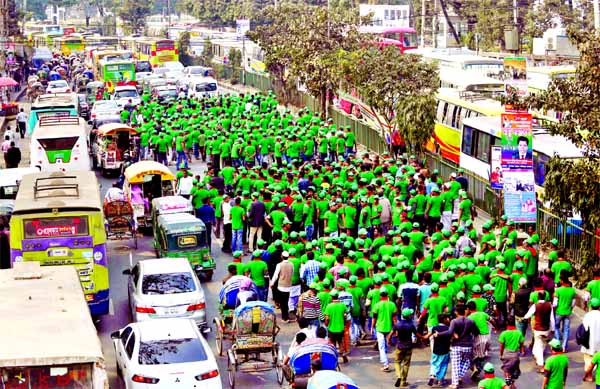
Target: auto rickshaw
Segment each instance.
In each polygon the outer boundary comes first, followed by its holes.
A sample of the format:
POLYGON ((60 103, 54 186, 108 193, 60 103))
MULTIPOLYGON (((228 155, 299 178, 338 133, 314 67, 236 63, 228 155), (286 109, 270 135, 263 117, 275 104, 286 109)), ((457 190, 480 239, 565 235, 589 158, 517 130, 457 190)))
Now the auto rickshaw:
POLYGON ((92 164, 94 169, 100 168, 103 176, 105 176, 110 172, 120 172, 124 159, 125 153, 132 154, 132 137, 138 133, 135 129, 125 124, 117 123, 107 123, 90 132, 90 140, 92 155, 92 164))
POLYGON ((75 79, 74 88, 77 94, 78 93, 85 93, 87 89, 87 87, 86 89, 87 84, 91 82, 90 78, 83 74, 79 74, 75 79))
POLYGON ((155 225, 159 216, 165 214, 186 213, 194 216, 194 208, 189 200, 181 196, 166 196, 158 198, 153 199, 151 205, 152 207, 151 212, 151 216, 152 224, 155 225))
POLYGON ((189 213, 172 213, 158 216, 156 222, 153 227, 154 233, 154 245, 157 258, 165 257, 180 258, 182 257, 187 258, 195 272, 201 277, 207 281, 211 281, 216 265, 214 260, 211 256, 210 251, 208 246, 207 231, 206 227, 202 221, 189 213))
POLYGON ((125 194, 130 201, 134 210, 134 215, 138 224, 138 228, 152 227, 151 212, 151 204, 153 199, 161 197, 174 195, 175 183, 175 177, 168 167, 157 162, 151 161, 142 161, 133 164, 125 169, 124 176, 123 190, 125 194))
POLYGON ((104 83, 99 81, 91 81, 93 82, 89 82, 86 86, 86 98, 89 103, 92 103, 96 101, 98 96, 102 96, 102 93, 104 89, 104 83))

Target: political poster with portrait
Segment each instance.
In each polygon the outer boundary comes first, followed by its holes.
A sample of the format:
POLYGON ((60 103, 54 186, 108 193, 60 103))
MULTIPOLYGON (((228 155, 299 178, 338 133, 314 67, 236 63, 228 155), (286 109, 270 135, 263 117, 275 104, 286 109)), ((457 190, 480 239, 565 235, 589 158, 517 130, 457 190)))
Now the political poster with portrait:
POLYGON ((505 171, 504 182, 504 210, 506 215, 509 220, 519 223, 535 223, 537 220, 537 215, 535 189, 534 177, 533 170, 528 171, 505 171))
POLYGON ((501 118, 502 134, 501 138, 502 154, 502 160, 501 164, 503 169, 533 169, 532 128, 532 115, 524 112, 506 112, 501 114, 501 118))
POLYGON ((503 174, 501 162, 502 160, 502 146, 491 146, 491 159, 490 180, 490 184, 493 189, 503 189, 503 174))

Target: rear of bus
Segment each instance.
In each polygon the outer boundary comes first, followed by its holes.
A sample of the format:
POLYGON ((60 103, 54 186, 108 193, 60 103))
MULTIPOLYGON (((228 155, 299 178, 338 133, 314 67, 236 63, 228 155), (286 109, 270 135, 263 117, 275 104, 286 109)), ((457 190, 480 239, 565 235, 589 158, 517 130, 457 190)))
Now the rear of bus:
POLYGON ((31 110, 29 118, 28 129, 28 133, 31 134, 36 127, 41 118, 52 116, 78 116, 78 101, 77 94, 73 93, 58 93, 54 94, 46 94, 39 96, 31 106, 31 110))
POLYGON ((107 264, 106 239, 102 207, 97 178, 92 172, 51 173, 41 173, 25 175, 20 185, 10 226, 11 263, 26 261, 37 261, 43 266, 69 265, 76 267, 92 315, 96 316, 108 313, 109 301, 109 273, 107 264))
POLYGON ((74 116, 43 117, 35 128, 31 137, 30 150, 30 166, 38 168, 43 172, 56 172, 87 171, 91 170, 91 163, 87 144, 88 137, 85 120, 82 118, 74 116))
POLYGON ((166 39, 158 40, 152 42, 152 46, 149 60, 153 67, 157 67, 161 65, 166 62, 174 62, 179 61, 179 54, 174 40, 166 39))

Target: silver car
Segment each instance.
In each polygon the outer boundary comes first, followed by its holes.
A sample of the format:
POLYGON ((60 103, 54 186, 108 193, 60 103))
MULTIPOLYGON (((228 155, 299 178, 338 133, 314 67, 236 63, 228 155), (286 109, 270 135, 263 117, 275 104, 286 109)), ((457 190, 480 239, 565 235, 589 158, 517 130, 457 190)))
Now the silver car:
POLYGON ((126 269, 122 273, 129 276, 128 283, 128 298, 133 320, 137 322, 162 318, 185 318, 193 320, 203 333, 211 332, 207 322, 205 295, 201 286, 200 282, 187 259, 183 258, 160 258, 156 259, 141 260, 130 269, 126 269))

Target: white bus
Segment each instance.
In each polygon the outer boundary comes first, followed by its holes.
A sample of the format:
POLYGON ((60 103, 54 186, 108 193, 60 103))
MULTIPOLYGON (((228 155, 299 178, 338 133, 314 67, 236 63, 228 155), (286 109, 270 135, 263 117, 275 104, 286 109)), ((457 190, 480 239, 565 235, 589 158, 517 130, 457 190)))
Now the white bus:
POLYGON ((503 61, 499 59, 480 56, 474 51, 462 48, 434 49, 436 48, 419 48, 406 51, 408 53, 421 55, 426 62, 437 62, 440 70, 449 69, 459 70, 491 77, 499 77, 504 71, 504 65, 503 61))
MULTIPOLYGON (((494 117, 482 117, 463 119, 462 128, 460 154, 460 167, 488 180, 491 173, 491 146, 501 146, 501 119, 499 115, 494 117)), ((566 138, 549 134, 545 128, 533 128, 533 166, 536 188, 543 188, 547 163, 554 155, 566 159, 576 159, 584 157, 582 151, 574 144, 566 138)))
POLYGON ((88 133, 85 120, 82 118, 74 116, 57 116, 55 117, 45 117, 40 119, 35 128, 31 137, 30 152, 30 163, 31 167, 37 167, 43 172, 62 171, 60 172, 77 171, 87 171, 91 170, 91 159, 88 150, 88 133))

